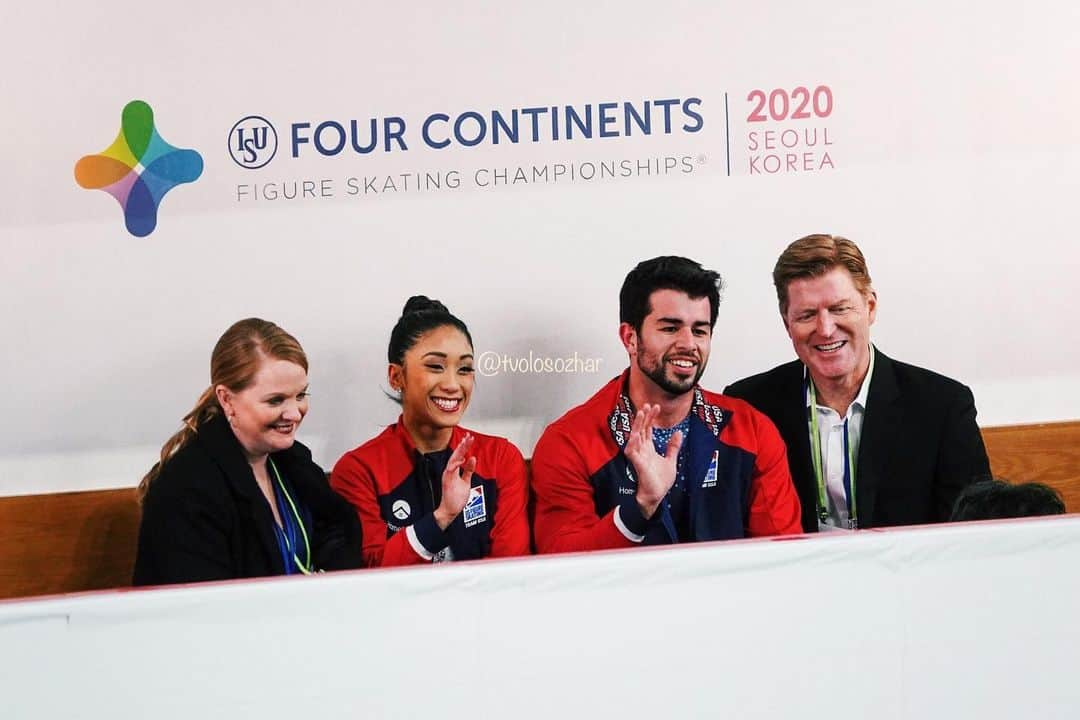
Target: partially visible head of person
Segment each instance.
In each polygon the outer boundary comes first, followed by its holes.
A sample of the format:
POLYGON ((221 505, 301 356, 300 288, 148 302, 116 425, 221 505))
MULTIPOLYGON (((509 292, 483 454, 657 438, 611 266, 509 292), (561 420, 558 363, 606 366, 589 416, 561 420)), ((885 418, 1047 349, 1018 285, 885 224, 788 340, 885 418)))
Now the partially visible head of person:
POLYGON ((301 346, 294 337, 274 323, 257 318, 249 318, 233 323, 217 341, 211 354, 210 385, 199 398, 195 406, 183 419, 183 427, 164 444, 158 461, 139 484, 140 499, 169 458, 192 440, 202 424, 223 412, 249 460, 289 447, 295 442, 295 433, 308 409, 307 386, 308 360, 301 346))
POLYGON ((783 251, 774 267, 773 276, 781 316, 797 355, 809 369, 815 382, 847 380, 865 371, 869 364, 870 328, 876 318, 877 299, 863 254, 849 239, 816 233, 796 240, 783 251))
POLYGON ((963 521, 1017 518, 1064 514, 1066 509, 1060 494, 1049 486, 1039 483, 1011 484, 1001 480, 984 480, 970 485, 961 492, 953 506, 950 522, 963 521))
POLYGON ((696 385, 705 369, 709 356, 713 328, 716 322, 722 282, 718 272, 705 269, 696 261, 676 256, 661 256, 639 263, 626 277, 620 292, 620 337, 630 357, 632 374, 639 374, 668 395, 677 396, 688 392, 696 385))
POLYGON ((391 389, 399 394, 405 424, 412 429, 421 426, 437 430, 458 425, 471 398, 474 384, 474 358, 472 337, 465 323, 451 313, 440 301, 414 295, 407 300, 400 317, 392 330, 388 350, 388 381, 391 389))

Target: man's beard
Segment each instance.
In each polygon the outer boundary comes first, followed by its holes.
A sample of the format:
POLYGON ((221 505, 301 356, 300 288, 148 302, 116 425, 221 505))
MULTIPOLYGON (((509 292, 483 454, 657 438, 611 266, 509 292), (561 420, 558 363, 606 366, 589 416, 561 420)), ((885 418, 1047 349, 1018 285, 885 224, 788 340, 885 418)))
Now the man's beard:
POLYGON ((693 378, 683 381, 668 376, 666 372, 668 366, 667 357, 663 358, 652 368, 647 367, 644 360, 648 355, 640 349, 636 358, 639 369, 659 387, 664 391, 673 396, 682 395, 692 390, 697 384, 705 369, 705 364, 694 358, 697 365, 697 370, 693 378))

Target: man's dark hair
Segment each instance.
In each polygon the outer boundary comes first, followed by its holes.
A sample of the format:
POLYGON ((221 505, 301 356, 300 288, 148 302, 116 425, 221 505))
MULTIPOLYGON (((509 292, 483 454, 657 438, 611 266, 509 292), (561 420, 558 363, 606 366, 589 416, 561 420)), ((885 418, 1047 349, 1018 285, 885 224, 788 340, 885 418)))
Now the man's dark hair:
POLYGON ((651 312, 650 297, 654 291, 669 289, 683 292, 693 299, 707 297, 710 304, 710 325, 715 327, 722 283, 719 273, 705 269, 698 263, 687 258, 675 256, 660 256, 640 263, 626 276, 620 292, 620 322, 627 323, 640 333, 643 320, 651 312))
POLYGON ((1011 484, 1001 480, 984 480, 970 485, 961 492, 953 507, 950 521, 1002 519, 1064 514, 1066 509, 1062 499, 1055 489, 1040 483, 1011 484))

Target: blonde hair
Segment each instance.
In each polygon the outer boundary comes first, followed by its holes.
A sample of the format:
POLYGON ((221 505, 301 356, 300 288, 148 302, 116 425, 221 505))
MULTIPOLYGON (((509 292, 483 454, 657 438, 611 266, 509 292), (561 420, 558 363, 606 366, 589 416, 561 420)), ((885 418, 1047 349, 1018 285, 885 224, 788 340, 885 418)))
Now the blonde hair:
POLYGON ((864 257, 855 243, 843 237, 824 234, 812 234, 795 241, 786 248, 779 258, 773 270, 773 278, 781 315, 786 315, 788 307, 788 287, 793 280, 819 277, 840 266, 849 272, 858 291, 864 295, 870 291, 872 283, 864 257))
POLYGON ((181 429, 167 440, 162 447, 159 459, 140 481, 137 492, 139 502, 143 500, 152 482, 159 476, 164 465, 178 452, 193 440, 201 425, 222 412, 214 389, 220 385, 237 393, 251 384, 263 356, 289 361, 308 369, 307 357, 296 339, 274 323, 257 318, 249 318, 233 323, 216 343, 211 356, 210 385, 199 397, 193 409, 183 417, 181 429))

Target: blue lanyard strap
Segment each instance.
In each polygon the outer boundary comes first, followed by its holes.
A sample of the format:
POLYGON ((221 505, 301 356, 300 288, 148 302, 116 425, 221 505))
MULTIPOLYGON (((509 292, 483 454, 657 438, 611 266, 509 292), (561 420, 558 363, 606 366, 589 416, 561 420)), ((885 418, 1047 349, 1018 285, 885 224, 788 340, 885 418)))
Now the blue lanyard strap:
POLYGON ((855 494, 855 467, 852 456, 852 451, 849 434, 849 419, 845 418, 843 426, 844 460, 845 459, 843 483, 848 504, 848 514, 849 520, 854 528, 856 521, 857 508, 855 494))
MULTIPOLYGON (((810 411, 810 428, 813 466, 818 490, 818 517, 821 522, 827 521, 829 517, 825 484, 821 443, 818 425, 818 407, 816 401, 816 391, 812 380, 807 376, 807 389, 810 411)), ((855 464, 849 434, 848 420, 845 418, 843 426, 844 464, 843 482, 847 501, 848 517, 852 528, 857 527, 856 478, 855 464)))
POLYGON ((293 561, 300 572, 304 574, 311 574, 313 570, 311 559, 311 551, 310 544, 302 518, 272 459, 268 457, 268 463, 274 475, 277 485, 287 502, 293 516, 284 522, 285 528, 278 536, 280 545, 283 541, 285 545, 283 555, 291 555, 293 561), (297 541, 296 532, 298 527, 303 539, 306 556, 306 562, 302 563, 296 554, 297 541), (295 518, 295 525, 291 520, 295 518))

